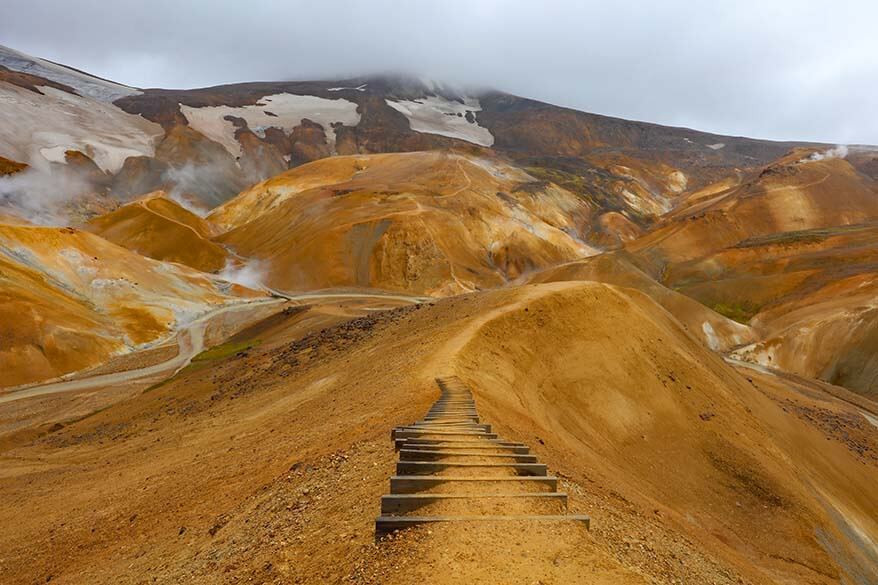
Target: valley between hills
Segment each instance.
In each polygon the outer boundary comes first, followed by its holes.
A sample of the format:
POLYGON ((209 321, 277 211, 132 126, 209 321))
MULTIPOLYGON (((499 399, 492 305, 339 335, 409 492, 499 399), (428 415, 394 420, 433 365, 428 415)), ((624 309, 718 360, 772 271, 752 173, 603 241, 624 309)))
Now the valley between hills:
POLYGON ((327 82, 256 82, 185 90, 132 88, 0 46, 0 526, 0 583, 718 583, 878 583, 878 147, 770 141, 717 135, 579 112, 492 90, 473 92, 403 76, 377 76, 327 82), (381 521, 408 526, 382 534, 381 521), (480 492, 454 491, 468 482, 481 486, 480 492))

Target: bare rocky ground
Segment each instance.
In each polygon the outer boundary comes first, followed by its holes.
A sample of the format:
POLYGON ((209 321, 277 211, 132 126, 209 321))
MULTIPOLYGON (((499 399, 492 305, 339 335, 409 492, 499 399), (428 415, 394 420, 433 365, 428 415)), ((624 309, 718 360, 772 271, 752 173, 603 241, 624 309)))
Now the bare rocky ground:
MULTIPOLYGON (((46 434, 5 441, 0 452, 0 524, 13 527, 0 533, 0 582, 7 583, 457 583, 835 583, 843 570, 868 580, 867 568, 838 552, 833 558, 814 539, 815 528, 837 535, 818 504, 798 487, 805 476, 852 516, 875 499, 867 493, 855 497, 837 483, 866 486, 878 468, 870 458, 878 432, 851 424, 851 408, 827 395, 818 400, 775 378, 759 374, 750 382, 701 350, 672 321, 647 323, 635 304, 626 305, 600 285, 554 285, 473 295, 364 315, 361 307, 330 305, 271 320, 235 337, 257 336, 261 342, 46 434), (562 480, 572 511, 592 516, 592 530, 496 524, 426 526, 374 542, 373 522, 396 460, 389 437, 390 428, 419 418, 439 393, 432 379, 437 370, 452 367, 467 377, 485 376, 471 382, 484 417, 510 439, 526 441, 562 480), (600 413, 586 408, 574 420, 564 416, 565 401, 585 391, 593 388, 589 403, 602 406, 622 399, 620 391, 661 395, 689 413, 691 434, 671 441, 631 422, 633 435, 623 439, 612 429, 592 434, 600 413), (574 391, 528 367, 518 350, 541 348, 588 357, 581 366, 598 373, 635 358, 646 364, 614 388, 596 377, 574 391), (506 357, 523 365, 514 394, 500 392, 506 357), (833 479, 810 454, 818 443, 845 477, 833 479), (573 325, 588 328, 579 337, 594 349, 545 340, 571 338, 573 325), (814 408, 831 411, 841 432, 829 432, 814 408), (739 441, 719 452, 712 445, 729 433, 739 441), (715 457, 709 470, 700 466, 700 446, 715 457), (755 440, 766 442, 764 451, 745 446, 755 440), (755 406, 765 410, 759 419, 747 418, 755 406), (613 346, 612 361, 597 348, 613 346), (561 410, 540 405, 544 395, 561 410), (852 448, 843 431, 864 449, 852 448), (722 422, 740 416, 735 428, 722 422), (793 457, 799 471, 782 462, 793 457), (669 485, 665 493, 650 478, 669 485), (665 342, 653 343, 659 330, 665 342)), ((646 400, 613 411, 616 419, 657 408, 646 400)))

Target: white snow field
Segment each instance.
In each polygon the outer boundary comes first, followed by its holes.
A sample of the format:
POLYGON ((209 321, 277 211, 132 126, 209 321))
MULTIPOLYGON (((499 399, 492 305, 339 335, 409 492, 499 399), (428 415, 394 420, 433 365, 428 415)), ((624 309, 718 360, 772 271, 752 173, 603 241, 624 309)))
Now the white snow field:
POLYGON ((322 126, 325 132, 331 152, 335 153, 335 132, 331 124, 338 123, 348 126, 355 126, 361 122, 356 103, 343 99, 329 99, 306 95, 297 95, 283 93, 263 97, 257 104, 240 107, 220 106, 192 107, 181 104, 181 110, 193 128, 224 146, 234 157, 241 156, 241 146, 235 138, 236 128, 232 122, 223 118, 230 115, 244 119, 252 131, 263 138, 265 128, 274 127, 289 133, 306 118, 322 126))
POLYGON ((327 88, 327 91, 331 91, 333 92, 337 91, 352 90, 361 92, 365 91, 368 84, 364 83, 356 87, 339 87, 327 88))
POLYGON ((438 96, 430 96, 417 100, 401 100, 395 101, 385 100, 388 105, 408 118, 411 129, 418 132, 435 134, 460 139, 483 146, 491 146, 495 139, 488 129, 478 125, 477 121, 471 122, 467 120, 466 115, 468 111, 475 112, 481 111, 479 100, 475 98, 466 98, 463 103, 438 96))
POLYGON ((65 150, 78 150, 88 155, 102 170, 117 173, 128 156, 154 156, 154 144, 164 134, 161 126, 136 115, 125 112, 113 104, 75 95, 50 87, 39 87, 44 95, 4 82, 0 82, 0 156, 39 167, 47 161, 63 163, 65 150))
POLYGON ((41 59, 27 55, 4 46, 0 45, 0 64, 13 71, 22 72, 34 75, 69 86, 75 90, 82 96, 108 103, 125 96, 143 93, 134 88, 99 78, 41 59))

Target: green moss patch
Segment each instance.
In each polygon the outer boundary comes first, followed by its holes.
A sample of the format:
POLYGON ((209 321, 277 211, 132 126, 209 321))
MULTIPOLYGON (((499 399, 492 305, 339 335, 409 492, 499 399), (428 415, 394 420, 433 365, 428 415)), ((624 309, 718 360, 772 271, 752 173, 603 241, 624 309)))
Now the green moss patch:
POLYGON ((230 341, 223 343, 201 352, 192 358, 191 362, 175 375, 153 385, 146 389, 145 392, 149 392, 157 389, 189 373, 197 371, 206 367, 214 362, 236 354, 239 352, 248 350, 259 345, 262 340, 254 339, 241 341, 230 341))
POLYGON ((253 340, 237 341, 231 341, 215 346, 200 353, 191 359, 193 363, 217 360, 224 358, 242 351, 250 349, 259 345, 261 341, 257 339, 253 340))
POLYGON ((748 301, 740 303, 716 303, 711 308, 716 312, 728 318, 743 324, 748 324, 751 318, 758 313, 761 307, 748 301))

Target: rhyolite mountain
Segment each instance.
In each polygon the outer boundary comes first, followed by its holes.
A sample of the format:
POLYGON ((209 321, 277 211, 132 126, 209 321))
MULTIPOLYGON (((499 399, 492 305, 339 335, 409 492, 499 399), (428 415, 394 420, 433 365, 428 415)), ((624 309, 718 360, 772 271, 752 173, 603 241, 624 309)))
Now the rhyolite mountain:
POLYGON ((878 205, 878 150, 723 136, 576 111, 492 90, 466 90, 406 76, 373 76, 342 80, 255 82, 196 89, 137 89, 0 47, 0 169, 9 183, 0 193, 0 218, 22 230, 21 222, 72 224, 137 254, 216 275, 226 268, 258 262, 264 284, 284 291, 334 287, 367 287, 443 296, 531 281, 601 280, 641 289, 659 301, 709 346, 757 363, 839 383, 866 394, 877 393, 873 352, 878 326, 870 283, 878 274, 875 240, 878 205))
POLYGON ((603 209, 621 213, 641 226, 671 206, 675 196, 741 169, 756 168, 786 153, 797 144, 723 136, 585 113, 495 91, 464 91, 404 76, 367 77, 335 81, 245 83, 186 90, 131 88, 0 47, 0 90, 4 99, 0 130, 0 156, 19 163, 42 166, 64 164, 86 174, 96 189, 124 199, 159 189, 175 190, 210 208, 229 199, 247 186, 298 165, 333 155, 369 154, 453 148, 469 152, 490 151, 536 171, 540 179, 565 183, 603 209))
POLYGON ((182 90, 133 88, 0 46, 0 502, 0 575, 0 583, 347 583, 394 585, 470 582, 799 584, 878 584, 878 405, 878 149, 720 136, 579 112, 496 91, 459 89, 399 75, 319 82, 261 82, 182 90), (402 456, 388 439, 394 427, 423 417, 439 394, 438 379, 465 382, 492 431, 531 448, 553 475, 550 494, 519 492, 546 487, 518 476, 519 446, 474 454, 468 442, 441 442, 441 479, 411 511, 419 517, 465 516, 413 529, 376 544, 374 531, 379 499, 402 456), (592 518, 591 532, 577 524, 521 522, 521 516, 564 510, 592 518), (472 514, 506 519, 471 523, 472 514))

